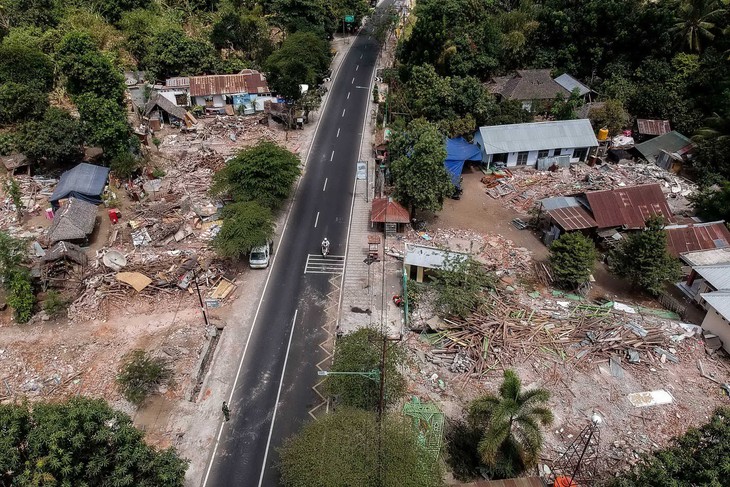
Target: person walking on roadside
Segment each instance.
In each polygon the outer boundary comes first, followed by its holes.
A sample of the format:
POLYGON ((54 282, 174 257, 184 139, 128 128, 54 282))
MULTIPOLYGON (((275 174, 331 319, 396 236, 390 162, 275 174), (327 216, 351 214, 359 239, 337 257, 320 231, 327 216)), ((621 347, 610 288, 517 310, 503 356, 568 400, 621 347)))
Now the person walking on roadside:
POLYGON ((222 407, 222 411, 224 415, 225 419, 225 421, 229 421, 230 417, 230 410, 228 406, 226 401, 223 401, 222 407))

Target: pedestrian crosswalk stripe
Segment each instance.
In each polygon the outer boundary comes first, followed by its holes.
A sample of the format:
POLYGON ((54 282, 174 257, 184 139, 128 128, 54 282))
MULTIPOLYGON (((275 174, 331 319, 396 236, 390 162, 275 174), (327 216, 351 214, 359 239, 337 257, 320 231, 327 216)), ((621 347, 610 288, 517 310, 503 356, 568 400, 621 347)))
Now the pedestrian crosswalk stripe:
POLYGON ((312 274, 316 273, 323 274, 341 274, 344 269, 344 264, 345 256, 331 255, 324 257, 320 254, 308 254, 305 269, 305 274, 312 274))

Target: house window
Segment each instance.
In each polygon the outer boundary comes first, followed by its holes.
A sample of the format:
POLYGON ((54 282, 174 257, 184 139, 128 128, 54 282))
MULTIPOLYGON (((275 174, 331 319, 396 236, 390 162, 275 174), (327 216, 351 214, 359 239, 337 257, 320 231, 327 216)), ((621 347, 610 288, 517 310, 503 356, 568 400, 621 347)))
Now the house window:
POLYGON ((529 152, 519 152, 517 156, 517 160, 516 164, 519 165, 525 165, 527 164, 528 156, 529 152))
POLYGON ((588 148, 579 148, 573 150, 573 158, 577 158, 581 161, 585 161, 586 158, 588 153, 588 148))
POLYGON ((176 94, 175 97, 175 101, 176 105, 181 106, 187 106, 188 104, 188 99, 186 94, 176 94))
POLYGON ((554 149, 553 154, 555 156, 557 156, 561 155, 562 149, 560 148, 556 148, 558 149, 554 149))
POLYGON ((549 155, 549 150, 542 150, 538 151, 538 159, 547 158, 549 155))

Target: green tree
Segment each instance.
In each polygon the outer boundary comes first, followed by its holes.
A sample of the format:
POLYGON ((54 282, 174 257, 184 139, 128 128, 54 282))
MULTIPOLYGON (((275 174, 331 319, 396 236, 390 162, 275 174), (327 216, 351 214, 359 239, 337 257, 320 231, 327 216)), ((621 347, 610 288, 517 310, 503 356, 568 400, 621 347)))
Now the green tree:
POLYGON ((211 191, 215 194, 222 194, 229 195, 237 202, 255 201, 271 209, 277 209, 290 196, 293 185, 301 171, 299 158, 288 150, 270 141, 261 141, 255 146, 242 150, 232 159, 228 161, 225 167, 214 176, 214 181, 211 191))
POLYGON ((378 424, 376 413, 344 408, 305 425, 297 435, 286 441, 281 451, 280 471, 283 484, 287 487, 334 487, 347 486, 370 487, 441 487, 443 483, 440 464, 425 451, 409 421, 400 416, 388 415, 384 417, 382 424, 378 424))
POLYGON ((211 41, 217 49, 234 49, 242 52, 245 59, 260 66, 272 52, 274 47, 269 34, 269 28, 260 8, 249 11, 239 11, 233 7, 222 11, 217 21, 213 24, 210 36, 211 41))
POLYGON ((308 84, 313 90, 326 74, 329 68, 331 57, 329 43, 316 34, 311 32, 298 32, 287 37, 282 44, 280 48, 268 57, 265 64, 268 75, 269 84, 274 91, 282 95, 290 102, 297 102, 301 96, 299 84, 308 84))
POLYGON ((645 230, 633 233, 623 240, 617 248, 611 253, 611 266, 613 271, 621 277, 628 278, 633 284, 642 288, 654 295, 658 295, 662 290, 666 282, 679 278, 680 274, 679 262, 669 254, 667 246, 667 238, 664 228, 664 219, 660 216, 655 216, 647 219, 645 230))
MULTIPOLYGON (((380 369, 383 346, 384 335, 373 328, 363 328, 340 337, 336 342, 331 372, 371 372, 380 369)), ((338 403, 344 406, 376 411, 379 404, 379 379, 353 375, 339 375, 333 374, 327 378, 326 387, 328 394, 337 398, 338 403)), ((405 363, 406 356, 402 347, 395 343, 386 343, 385 370, 385 407, 398 401, 406 392, 406 382, 399 370, 405 363)))
POLYGON ((117 102, 111 99, 100 97, 92 93, 85 93, 76 97, 75 101, 80 115, 81 129, 87 144, 101 147, 108 158, 129 151, 131 140, 130 129, 124 108, 117 102))
POLYGON ((189 37, 178 26, 159 31, 150 39, 147 48, 147 55, 142 63, 156 80, 163 80, 175 76, 194 76, 214 72, 219 61, 213 45, 207 40, 189 37))
POLYGON ((597 252, 593 242, 580 232, 569 232, 561 235, 557 240, 553 241, 550 247, 550 265, 554 282, 560 287, 570 290, 575 290, 588 282, 597 258, 597 252))
POLYGON ((9 26, 34 26, 44 28, 50 28, 56 26, 62 17, 63 13, 63 3, 59 0, 7 0, 3 5, 1 14, 4 21, 3 24, 9 26))
POLYGON ((13 272, 20 266, 27 256, 27 243, 20 239, 15 238, 3 231, 0 231, 0 276, 5 283, 10 282, 13 272))
POLYGON ((63 164, 78 161, 83 154, 81 128, 79 122, 64 110, 52 106, 45 113, 41 120, 25 122, 18 129, 16 144, 19 151, 23 153, 33 162, 46 162, 50 164, 63 164))
POLYGON ((499 390, 499 395, 485 395, 473 401, 469 406, 468 419, 470 423, 480 428, 483 433, 477 447, 482 461, 494 478, 511 478, 536 465, 544 440, 540 426, 547 426, 553 423, 553 413, 545 406, 551 394, 545 389, 522 390, 521 381, 513 370, 505 370, 504 379, 499 390))
POLYGON ((32 316, 32 312, 35 299, 34 298, 30 274, 25 268, 19 267, 12 272, 9 283, 6 286, 8 290, 7 300, 10 307, 12 307, 15 313, 15 319, 20 323, 25 323, 29 321, 32 316))
POLYGON ((10 198, 13 204, 16 208, 16 219, 19 223, 22 218, 23 211, 25 207, 22 200, 22 193, 19 186, 17 182, 13 177, 9 177, 5 182, 4 187, 5 192, 10 198))
POLYGON ((604 102, 600 107, 593 108, 589 111, 588 116, 595 131, 597 131, 603 128, 607 128, 610 134, 617 134, 629 124, 629 116, 620 100, 610 99, 604 102))
POLYGON ((445 140, 436 127, 423 119, 416 119, 408 124, 407 129, 395 134, 390 144, 392 162, 391 169, 395 187, 394 195, 396 199, 410 208, 412 216, 418 210, 439 211, 442 207, 444 198, 450 196, 454 189, 450 176, 443 165, 446 155, 445 140))
POLYGON ((328 9, 328 5, 322 0, 271 0, 270 5, 270 12, 273 18, 273 24, 285 30, 287 33, 306 32, 312 32, 321 37, 325 32, 330 33, 334 32, 337 27, 337 21, 328 9))
POLYGON ((13 486, 92 485, 102 486, 183 487, 187 464, 173 449, 159 450, 147 445, 142 432, 135 428, 130 417, 126 414, 112 409, 102 400, 77 397, 64 402, 47 402, 0 405, 0 429, 3 433, 0 443, 0 484, 13 486))
POLYGON ((580 96, 579 89, 575 88, 571 93, 567 99, 557 93, 550 110, 551 115, 557 120, 572 120, 577 118, 577 110, 583 103, 582 97, 580 96))
POLYGON ((112 157, 110 163, 110 168, 114 175, 120 178, 125 179, 129 178, 142 166, 142 160, 127 150, 126 152, 121 152, 112 157))
POLYGON ((718 187, 712 187, 706 188, 691 196, 691 202, 696 211, 699 216, 708 221, 714 221, 721 220, 730 221, 730 182, 725 181, 718 187))
POLYGON ((33 85, 25 85, 12 82, 8 82, 0 85, 0 124, 12 124, 38 118, 40 118, 48 107, 48 96, 33 85))
POLYGON ((495 279, 493 274, 489 273, 481 263, 469 256, 463 260, 453 259, 447 261, 443 268, 438 271, 434 277, 435 287, 437 291, 436 308, 444 314, 458 316, 465 319, 478 308, 484 301, 484 292, 488 289, 495 287, 495 279))
POLYGON ((141 404, 161 385, 168 383, 172 377, 172 371, 165 360, 152 356, 143 350, 137 349, 128 353, 124 358, 124 363, 121 370, 116 379, 122 394, 127 400, 137 405, 141 404))
POLYGON ((90 35, 82 32, 74 31, 65 35, 59 46, 56 57, 57 63, 60 70, 66 77, 66 86, 71 95, 80 95, 86 93, 92 93, 101 98, 106 98, 121 105, 124 99, 124 80, 122 74, 105 54, 99 51, 90 35))
POLYGON ((254 247, 259 246, 272 239, 274 232, 273 216, 270 209, 255 201, 233 203, 226 206, 222 210, 223 223, 220 231, 213 240, 213 246, 222 257, 229 258, 239 258, 246 255, 254 247))
POLYGON ((715 38, 715 25, 714 21, 726 13, 717 0, 682 0, 679 7, 677 21, 672 29, 691 51, 697 52, 701 52, 703 48, 703 40, 710 42, 715 38))
POLYGON ((677 486, 696 486, 719 487, 727 484, 729 470, 728 463, 730 456, 730 407, 717 408, 707 423, 697 428, 693 427, 680 437, 676 438, 670 446, 643 457, 640 462, 627 473, 620 474, 617 478, 607 482, 608 487, 654 487, 677 486))
POLYGON ((35 47, 5 38, 0 45, 0 82, 5 83, 11 82, 26 85, 34 85, 43 92, 52 88, 54 76, 54 64, 50 57, 39 49, 35 47))

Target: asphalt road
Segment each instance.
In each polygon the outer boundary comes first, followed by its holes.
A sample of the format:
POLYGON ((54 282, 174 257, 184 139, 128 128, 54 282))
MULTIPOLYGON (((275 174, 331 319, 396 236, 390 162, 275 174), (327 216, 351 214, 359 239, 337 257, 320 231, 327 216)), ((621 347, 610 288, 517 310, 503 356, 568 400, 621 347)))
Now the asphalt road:
POLYGON ((369 87, 379 47, 364 28, 353 43, 334 80, 305 171, 297 191, 286 229, 278 246, 270 277, 244 356, 230 404, 231 420, 224 425, 204 486, 278 486, 279 481, 277 448, 309 419, 308 411, 320 402, 312 387, 318 380, 316 366, 326 355, 318 346, 327 337, 324 331, 326 296, 332 289, 329 279, 340 281, 342 262, 345 250, 359 149, 368 99, 372 95, 369 87), (319 256, 321 241, 325 236, 331 241, 330 256, 324 264, 319 256))

